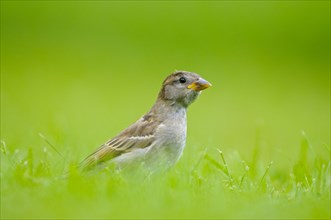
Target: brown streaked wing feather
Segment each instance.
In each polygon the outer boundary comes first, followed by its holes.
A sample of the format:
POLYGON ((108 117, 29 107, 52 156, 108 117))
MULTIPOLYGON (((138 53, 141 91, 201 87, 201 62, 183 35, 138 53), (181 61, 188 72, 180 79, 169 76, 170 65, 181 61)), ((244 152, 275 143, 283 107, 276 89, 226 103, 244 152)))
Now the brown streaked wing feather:
POLYGON ((154 133, 157 128, 161 122, 153 121, 151 116, 147 114, 135 123, 130 126, 114 138, 110 140, 100 147, 83 161, 80 166, 82 170, 89 170, 99 164, 112 159, 124 153, 130 152, 135 149, 140 148, 145 148, 149 146, 153 143, 154 139, 154 133))

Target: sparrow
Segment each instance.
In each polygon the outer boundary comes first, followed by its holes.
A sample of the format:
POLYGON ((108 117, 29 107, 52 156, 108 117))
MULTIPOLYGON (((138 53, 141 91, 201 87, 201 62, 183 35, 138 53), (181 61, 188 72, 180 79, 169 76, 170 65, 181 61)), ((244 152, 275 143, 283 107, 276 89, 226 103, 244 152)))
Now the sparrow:
POLYGON ((202 78, 196 73, 184 71, 176 71, 170 75, 164 80, 156 101, 150 110, 137 121, 121 132, 116 136, 102 145, 79 164, 82 171, 89 171, 99 166, 105 166, 105 164, 115 164, 116 168, 123 169, 129 166, 138 166, 142 164, 148 167, 153 167, 167 169, 174 165, 178 161, 182 154, 185 146, 187 129, 187 109, 197 98, 201 93, 201 91, 211 86, 209 82, 202 78))

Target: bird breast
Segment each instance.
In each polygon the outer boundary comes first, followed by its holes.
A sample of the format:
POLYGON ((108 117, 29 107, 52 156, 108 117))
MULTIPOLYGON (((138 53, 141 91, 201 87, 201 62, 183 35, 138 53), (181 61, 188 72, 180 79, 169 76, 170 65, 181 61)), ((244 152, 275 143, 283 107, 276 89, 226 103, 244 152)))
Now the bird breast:
POLYGON ((181 156, 183 152, 185 146, 186 140, 186 109, 181 109, 183 110, 178 110, 175 114, 171 114, 170 118, 161 124, 155 133, 157 142, 150 151, 150 156, 155 157, 155 159, 161 163, 166 163, 166 166, 171 166, 175 164, 181 156))

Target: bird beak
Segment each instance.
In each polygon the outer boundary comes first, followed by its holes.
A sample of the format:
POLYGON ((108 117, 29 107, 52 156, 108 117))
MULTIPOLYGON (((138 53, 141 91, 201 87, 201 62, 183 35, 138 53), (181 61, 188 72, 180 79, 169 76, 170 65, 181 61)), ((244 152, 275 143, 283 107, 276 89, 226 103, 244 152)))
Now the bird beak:
POLYGON ((191 89, 195 91, 200 91, 206 89, 211 86, 212 86, 211 83, 210 83, 207 81, 201 78, 199 78, 199 79, 186 87, 189 89, 191 89))

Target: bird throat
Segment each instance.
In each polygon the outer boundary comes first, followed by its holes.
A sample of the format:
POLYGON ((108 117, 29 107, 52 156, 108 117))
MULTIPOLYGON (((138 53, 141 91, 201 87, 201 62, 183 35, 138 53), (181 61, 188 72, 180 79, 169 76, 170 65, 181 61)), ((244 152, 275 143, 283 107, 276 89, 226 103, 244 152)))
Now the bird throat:
POLYGON ((166 100, 158 99, 157 101, 152 108, 150 113, 151 113, 156 116, 158 116, 160 121, 164 121, 166 119, 177 118, 175 119, 182 120, 186 120, 186 116, 187 108, 180 104, 176 102, 170 100, 166 100))

